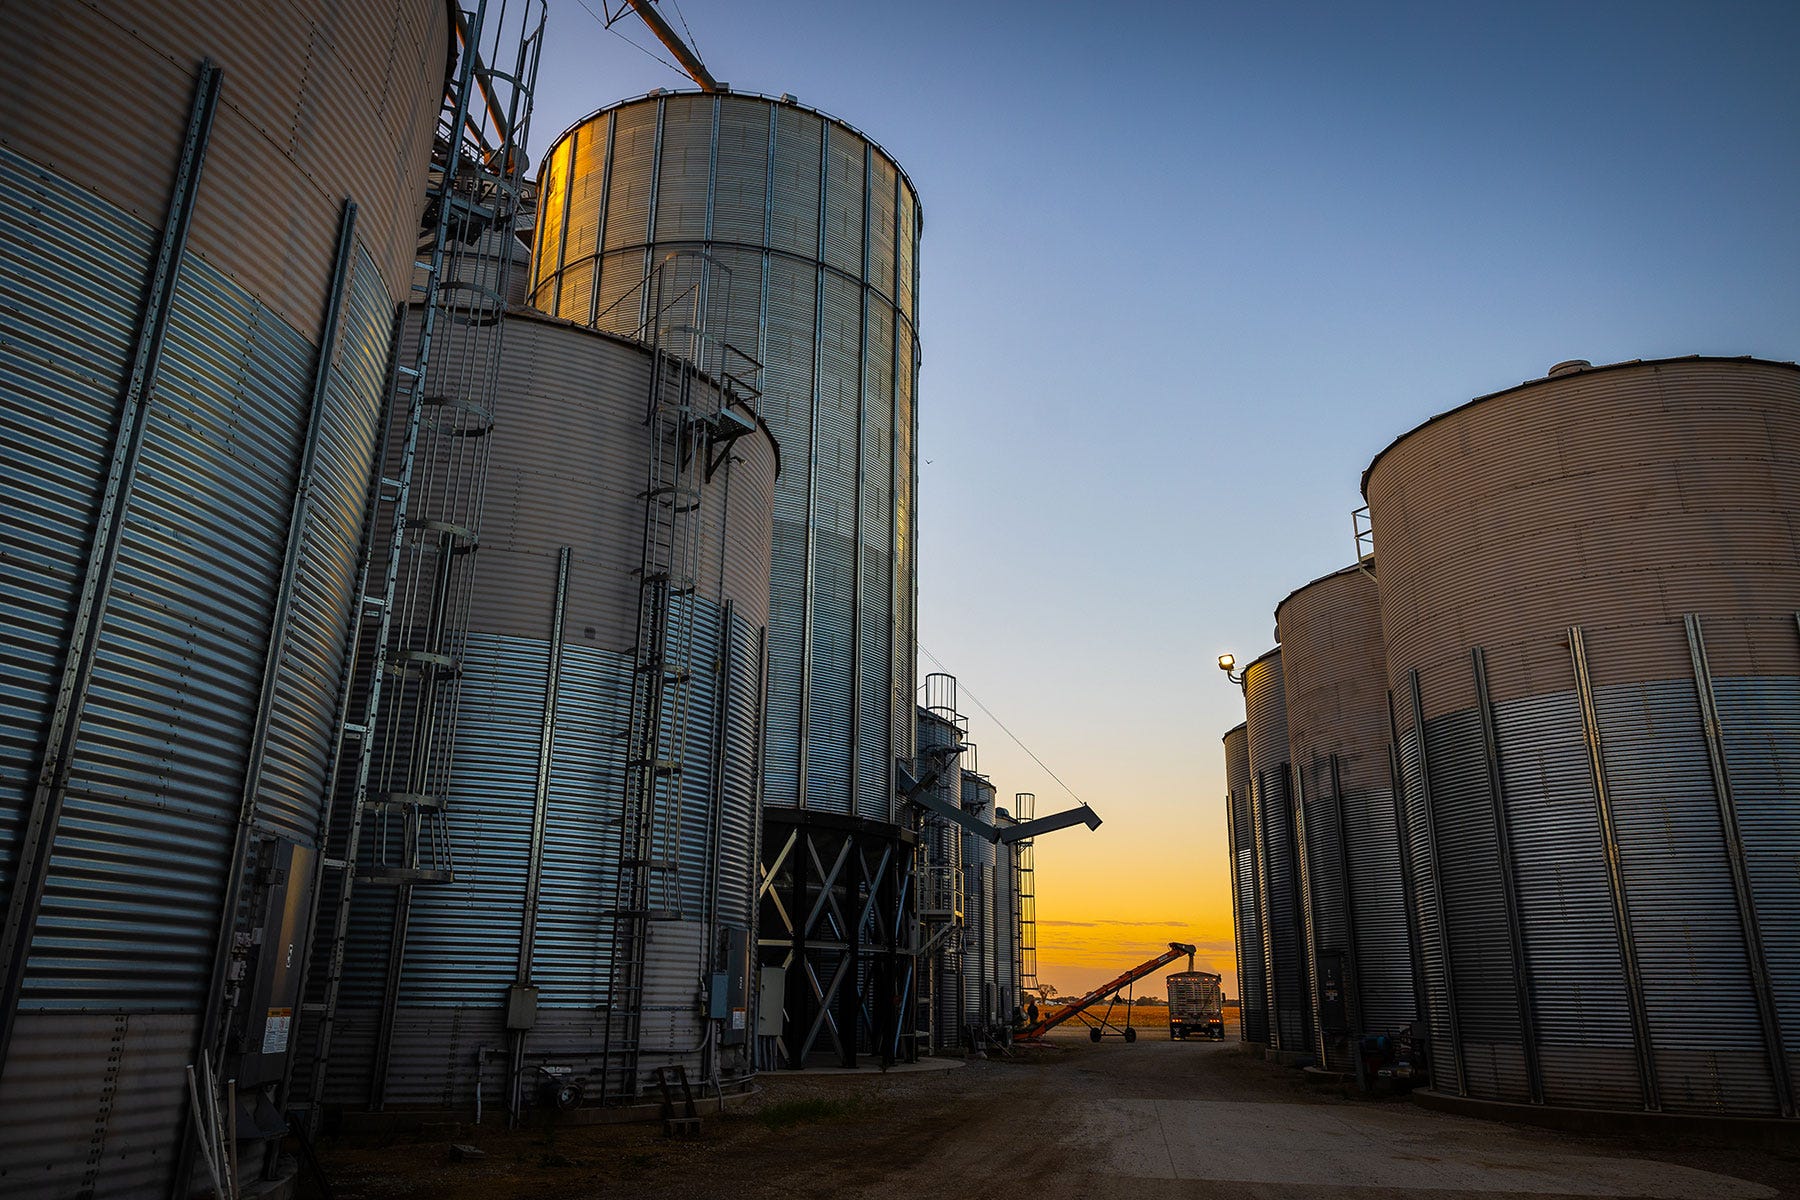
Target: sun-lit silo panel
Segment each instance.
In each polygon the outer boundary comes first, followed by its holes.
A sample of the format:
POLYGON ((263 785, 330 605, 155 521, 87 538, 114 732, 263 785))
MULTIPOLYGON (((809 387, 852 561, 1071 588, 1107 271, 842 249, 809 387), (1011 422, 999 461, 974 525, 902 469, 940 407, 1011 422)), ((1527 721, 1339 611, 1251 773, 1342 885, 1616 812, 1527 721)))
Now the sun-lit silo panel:
POLYGON ((1800 827, 1788 781, 1800 776, 1800 562, 1792 527, 1800 502, 1800 368, 1748 359, 1692 358, 1595 366, 1563 362, 1545 378, 1471 401, 1407 433, 1378 455, 1363 477, 1379 562, 1378 581, 1432 1046, 1434 1089, 1527 1103, 1703 1114, 1792 1115, 1800 1026, 1800 888, 1790 867, 1800 827))

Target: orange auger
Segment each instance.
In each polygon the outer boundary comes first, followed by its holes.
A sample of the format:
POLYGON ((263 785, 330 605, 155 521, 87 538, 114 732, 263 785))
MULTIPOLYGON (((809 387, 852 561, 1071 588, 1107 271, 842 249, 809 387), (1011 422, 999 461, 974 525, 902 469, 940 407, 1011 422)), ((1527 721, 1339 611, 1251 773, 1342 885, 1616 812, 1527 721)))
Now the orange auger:
POLYGON ((1036 1038, 1081 1012, 1096 1002, 1160 968, 1183 955, 1187 956, 1191 971, 1196 950, 1194 945, 1172 942, 1168 951, 1128 970, 1075 1000, 1043 1016, 1038 1022, 1027 1027, 1015 1036, 1019 1039, 1036 1038))

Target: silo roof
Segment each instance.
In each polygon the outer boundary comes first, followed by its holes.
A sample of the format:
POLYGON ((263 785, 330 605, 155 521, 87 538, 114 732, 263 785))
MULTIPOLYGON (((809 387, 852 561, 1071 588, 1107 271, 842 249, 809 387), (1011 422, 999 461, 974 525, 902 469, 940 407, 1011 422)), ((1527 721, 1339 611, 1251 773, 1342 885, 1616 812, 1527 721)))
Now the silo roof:
POLYGON ((923 206, 916 186, 898 159, 879 142, 857 126, 826 111, 786 98, 748 90, 733 89, 710 93, 698 88, 660 88, 605 104, 569 125, 550 142, 541 161, 549 162, 550 150, 577 128, 610 111, 627 105, 664 97, 717 95, 739 97, 761 101, 807 113, 845 129, 861 138, 891 162, 913 196, 919 229, 923 231, 923 206))
POLYGON ((1695 355, 1645 360, 1638 359, 1582 368, 1567 374, 1548 375, 1477 397, 1432 417, 1397 437, 1375 455, 1361 477, 1361 494, 1367 500, 1370 475, 1384 455, 1417 432, 1485 402, 1533 388, 1551 380, 1639 367, 1651 367, 1679 363, 1749 363, 1800 369, 1800 365, 1790 361, 1762 359, 1754 356, 1695 355))
POLYGON ((1279 628, 1279 615, 1281 608, 1301 592, 1326 581, 1356 573, 1368 569, 1365 564, 1352 564, 1345 567, 1329 572, 1295 588, 1276 604, 1274 610, 1277 622, 1277 630, 1276 641, 1280 643, 1279 628))

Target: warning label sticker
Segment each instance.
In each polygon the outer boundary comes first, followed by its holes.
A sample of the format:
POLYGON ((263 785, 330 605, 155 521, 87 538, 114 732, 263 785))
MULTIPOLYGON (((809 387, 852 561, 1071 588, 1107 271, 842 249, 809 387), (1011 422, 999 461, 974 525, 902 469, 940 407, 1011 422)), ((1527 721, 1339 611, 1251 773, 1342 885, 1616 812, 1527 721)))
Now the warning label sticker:
POLYGON ((263 1054, 279 1054, 285 1052, 289 1041, 293 1010, 289 1008, 276 1008, 268 1010, 261 1050, 263 1054))

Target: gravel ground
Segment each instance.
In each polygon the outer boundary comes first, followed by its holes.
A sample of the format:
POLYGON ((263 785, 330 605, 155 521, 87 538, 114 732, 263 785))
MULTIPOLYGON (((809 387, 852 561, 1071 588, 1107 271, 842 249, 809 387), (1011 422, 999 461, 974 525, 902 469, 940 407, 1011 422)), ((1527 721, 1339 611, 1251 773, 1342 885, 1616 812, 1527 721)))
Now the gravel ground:
POLYGON ((1242 1054, 1235 1043, 1176 1043, 1146 1034, 1130 1047, 1115 1039, 1094 1045, 1077 1029, 1042 1047, 946 1072, 766 1077, 760 1093, 724 1116, 709 1117, 697 1140, 665 1139, 653 1125, 504 1129, 467 1127, 435 1137, 327 1142, 320 1150, 338 1200, 628 1198, 880 1197, 980 1196, 985 1200, 1073 1200, 1128 1191, 1135 1200, 1214 1197, 1363 1200, 1400 1194, 1410 1198, 1634 1196, 1731 1200, 1800 1195, 1800 1149, 1792 1154, 1649 1139, 1584 1137, 1428 1112, 1404 1100, 1368 1100, 1319 1092, 1294 1071, 1242 1054), (476 1161, 452 1161, 449 1140, 473 1144, 486 1153, 476 1161))

